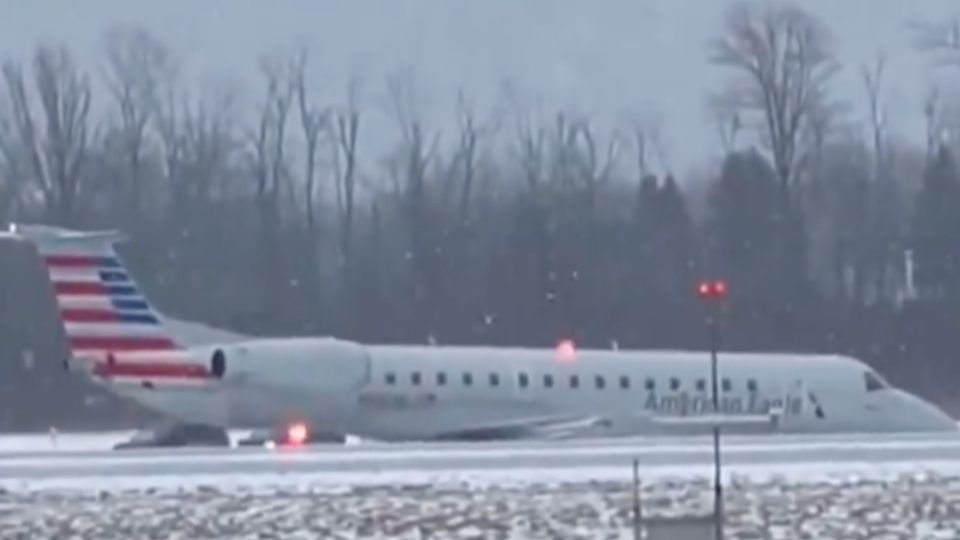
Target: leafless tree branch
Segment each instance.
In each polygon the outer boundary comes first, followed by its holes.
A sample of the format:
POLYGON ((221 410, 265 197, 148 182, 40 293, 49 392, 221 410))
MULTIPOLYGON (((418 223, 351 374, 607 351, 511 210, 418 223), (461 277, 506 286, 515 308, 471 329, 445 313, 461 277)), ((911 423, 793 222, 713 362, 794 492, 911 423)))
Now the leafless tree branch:
MULTIPOLYGON (((51 220, 69 223, 76 219, 77 205, 88 141, 88 116, 90 104, 90 88, 88 79, 76 66, 66 48, 41 45, 36 49, 33 60, 34 80, 42 117, 39 122, 35 117, 22 67, 12 59, 4 62, 2 70, 10 100, 9 115, 4 123, 17 134, 17 144, 27 159, 31 176, 43 192, 51 220)), ((9 147, 4 153, 12 155, 9 147)))
POLYGON ((715 64, 737 73, 739 78, 732 84, 730 109, 760 115, 763 125, 762 132, 769 146, 776 171, 784 192, 788 191, 805 150, 801 147, 811 114, 827 100, 827 85, 837 68, 830 49, 828 32, 813 16, 792 4, 757 4, 742 2, 728 10, 726 21, 726 35, 714 41, 712 59, 715 64))

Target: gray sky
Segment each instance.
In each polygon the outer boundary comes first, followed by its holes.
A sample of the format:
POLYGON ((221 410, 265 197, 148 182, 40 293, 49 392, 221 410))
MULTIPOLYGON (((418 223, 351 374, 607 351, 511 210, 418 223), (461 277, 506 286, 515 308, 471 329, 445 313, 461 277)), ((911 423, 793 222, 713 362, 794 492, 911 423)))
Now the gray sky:
MULTIPOLYGON (((529 100, 540 100, 544 108, 565 107, 590 114, 603 123, 630 117, 661 116, 671 165, 680 173, 715 158, 719 145, 705 106, 707 94, 723 75, 707 63, 706 42, 721 29, 721 13, 728 0, 311 0, 82 0, 0 0, 0 51, 22 56, 40 39, 66 41, 87 63, 95 59, 104 29, 113 23, 136 22, 149 27, 187 61, 192 75, 204 79, 238 78, 256 81, 256 59, 264 52, 285 50, 297 41, 307 44, 315 56, 313 78, 321 84, 326 98, 340 99, 351 76, 365 78, 364 107, 381 107, 385 73, 408 66, 416 75, 418 95, 428 116, 449 121, 457 89, 462 87, 482 105, 492 105, 504 80, 511 80, 529 100)), ((863 115, 862 89, 856 67, 883 49, 889 57, 889 116, 896 130, 920 143, 923 134, 922 101, 931 79, 930 62, 913 51, 907 22, 937 20, 960 10, 956 0, 806 0, 801 3, 820 15, 836 34, 839 56, 846 69, 836 81, 837 93, 855 104, 855 113, 863 115)))

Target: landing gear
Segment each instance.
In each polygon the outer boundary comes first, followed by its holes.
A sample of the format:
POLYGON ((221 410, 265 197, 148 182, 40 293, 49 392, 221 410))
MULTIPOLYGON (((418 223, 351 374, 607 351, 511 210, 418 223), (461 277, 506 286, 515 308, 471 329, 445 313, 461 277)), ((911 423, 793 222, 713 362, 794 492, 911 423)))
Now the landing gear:
POLYGON ((152 429, 139 432, 129 440, 118 444, 114 446, 114 450, 142 448, 198 447, 230 447, 230 441, 229 435, 223 428, 199 424, 171 424, 152 429))

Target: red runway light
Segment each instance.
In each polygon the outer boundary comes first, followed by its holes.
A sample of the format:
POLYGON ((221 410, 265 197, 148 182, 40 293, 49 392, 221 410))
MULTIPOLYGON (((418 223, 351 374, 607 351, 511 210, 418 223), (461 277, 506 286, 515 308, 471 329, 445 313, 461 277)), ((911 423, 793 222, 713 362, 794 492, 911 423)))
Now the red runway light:
POLYGON ((706 299, 719 299, 725 297, 727 290, 727 286, 725 282, 720 280, 716 280, 714 281, 704 281, 699 284, 698 288, 698 292, 700 296, 706 299))

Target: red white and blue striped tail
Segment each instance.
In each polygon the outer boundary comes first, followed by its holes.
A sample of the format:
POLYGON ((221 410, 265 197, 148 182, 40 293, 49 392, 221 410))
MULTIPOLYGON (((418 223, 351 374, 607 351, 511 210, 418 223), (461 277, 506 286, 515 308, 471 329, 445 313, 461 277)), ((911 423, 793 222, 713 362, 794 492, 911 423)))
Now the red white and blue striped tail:
POLYGON ((150 304, 114 249, 114 244, 124 239, 124 235, 113 231, 83 232, 40 225, 21 225, 9 231, 35 244, 52 284, 58 310, 65 332, 71 357, 82 363, 92 362, 93 373, 103 377, 150 379, 193 379, 206 377, 206 371, 202 366, 192 362, 188 353, 162 323, 162 317, 150 304))

